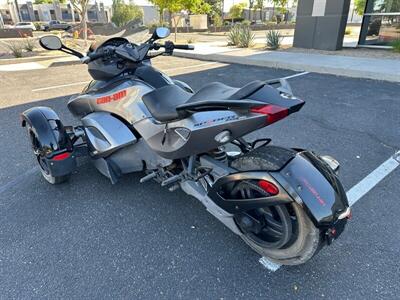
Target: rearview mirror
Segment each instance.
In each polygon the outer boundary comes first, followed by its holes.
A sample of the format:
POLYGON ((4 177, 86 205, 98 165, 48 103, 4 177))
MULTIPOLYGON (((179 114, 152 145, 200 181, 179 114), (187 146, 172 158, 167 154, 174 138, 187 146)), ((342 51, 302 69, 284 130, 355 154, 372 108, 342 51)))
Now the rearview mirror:
POLYGON ((170 34, 170 30, 168 28, 164 27, 157 27, 153 34, 153 38, 156 39, 162 39, 168 37, 170 34))
POLYGON ((52 35, 48 35, 40 38, 39 42, 42 47, 47 50, 58 50, 62 49, 63 46, 61 40, 56 36, 52 35))

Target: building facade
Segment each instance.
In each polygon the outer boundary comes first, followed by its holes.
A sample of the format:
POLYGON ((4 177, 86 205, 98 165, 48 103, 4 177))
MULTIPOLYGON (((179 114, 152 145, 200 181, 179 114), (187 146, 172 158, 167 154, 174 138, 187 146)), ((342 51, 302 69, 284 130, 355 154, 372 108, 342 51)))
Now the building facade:
MULTIPOLYGON (((57 0, 55 0, 50 4, 33 4, 30 0, 22 4, 16 4, 16 1, 12 0, 8 0, 5 4, 0 4, 0 20, 5 25, 13 25, 19 22, 47 22, 53 20, 68 22, 79 22, 80 18, 78 13, 70 3, 62 4, 57 0)), ((111 7, 107 7, 102 3, 97 2, 94 4, 89 6, 87 12, 87 20, 90 22, 109 23, 111 19, 111 7)))

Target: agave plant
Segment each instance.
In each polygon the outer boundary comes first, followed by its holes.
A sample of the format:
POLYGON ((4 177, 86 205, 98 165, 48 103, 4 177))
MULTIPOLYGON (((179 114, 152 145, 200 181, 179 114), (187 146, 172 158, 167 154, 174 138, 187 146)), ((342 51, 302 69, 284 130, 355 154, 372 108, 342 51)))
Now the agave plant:
POLYGON ((228 34, 228 45, 234 45, 238 47, 245 48, 251 47, 253 45, 254 37, 255 36, 252 32, 250 26, 242 24, 235 24, 237 25, 233 26, 228 34))
POLYGON ((23 45, 22 45, 18 42, 8 42, 10 43, 6 43, 6 47, 10 50, 13 56, 17 58, 21 58, 23 54, 23 45))
POLYGON ((267 45, 271 50, 275 50, 279 48, 283 39, 283 38, 279 31, 277 30, 270 30, 269 32, 268 30, 266 37, 267 41, 267 45))
POLYGON ((35 48, 35 39, 31 38, 26 38, 25 41, 24 49, 29 52, 32 52, 35 48))
POLYGON ((228 43, 228 45, 233 46, 234 46, 238 45, 239 41, 240 28, 240 24, 235 24, 230 30, 227 35, 228 43))

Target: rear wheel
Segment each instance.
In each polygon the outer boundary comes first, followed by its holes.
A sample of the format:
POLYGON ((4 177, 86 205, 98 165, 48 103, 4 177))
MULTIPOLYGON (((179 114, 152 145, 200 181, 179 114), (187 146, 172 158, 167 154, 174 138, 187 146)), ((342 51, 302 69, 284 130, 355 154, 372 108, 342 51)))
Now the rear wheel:
MULTIPOLYGON (((286 204, 276 205, 250 210, 235 216, 235 221, 243 233, 242 238, 249 246, 261 255, 269 258, 275 262, 286 265, 295 265, 304 263, 313 257, 321 247, 320 231, 314 225, 303 209, 299 204, 294 202, 286 204)), ((243 155, 232 162, 231 166, 240 171, 259 170, 266 170, 272 164, 266 160, 260 152, 256 150, 248 154, 243 155)), ((232 190, 231 196, 241 199, 246 199, 269 196, 270 195, 257 185, 257 181, 246 180, 237 184, 232 190)))

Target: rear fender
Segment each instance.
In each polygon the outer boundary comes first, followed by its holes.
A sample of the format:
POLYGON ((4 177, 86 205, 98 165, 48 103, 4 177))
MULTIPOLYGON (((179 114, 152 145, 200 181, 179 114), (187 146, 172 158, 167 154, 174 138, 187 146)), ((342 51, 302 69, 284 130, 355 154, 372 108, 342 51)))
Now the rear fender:
POLYGON ((311 152, 307 151, 299 151, 297 155, 280 171, 271 174, 285 189, 295 200, 300 201, 307 212, 317 227, 330 227, 335 224, 342 214, 346 212, 349 206, 346 194, 342 185, 334 171, 322 160, 318 156, 311 152))
POLYGON ((343 215, 348 210, 349 204, 343 187, 334 172, 317 156, 311 152, 299 150, 289 150, 295 155, 287 155, 285 161, 282 160, 279 169, 260 171, 249 171, 233 173, 219 178, 214 184, 209 191, 209 196, 222 208, 228 212, 233 214, 270 205, 289 203, 294 201, 301 205, 317 228, 330 228, 337 225, 343 215), (222 188, 228 184, 243 180, 265 180, 274 184, 279 190, 278 195, 262 198, 241 200, 233 199, 226 199, 221 192, 222 188))

